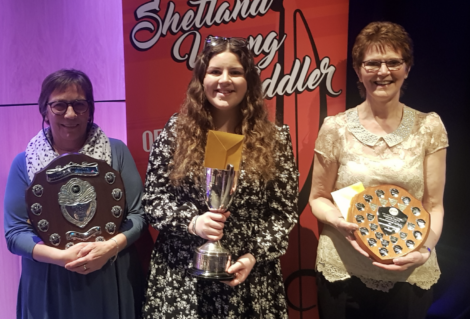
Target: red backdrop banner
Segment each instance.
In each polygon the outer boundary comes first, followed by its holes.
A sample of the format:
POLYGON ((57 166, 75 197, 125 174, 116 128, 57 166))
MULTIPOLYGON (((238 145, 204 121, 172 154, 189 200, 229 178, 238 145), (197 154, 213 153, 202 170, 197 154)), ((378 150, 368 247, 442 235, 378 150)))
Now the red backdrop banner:
POLYGON ((282 257, 282 267, 288 298, 290 318, 317 318, 315 276, 314 265, 319 232, 318 225, 308 206, 314 151, 314 143, 319 129, 325 117, 345 110, 346 79, 349 0, 233 0, 227 1, 205 0, 179 0, 167 1, 123 0, 123 13, 128 145, 137 164, 140 174, 144 179, 151 145, 171 115, 178 111, 183 100, 197 53, 201 50, 205 38, 210 35, 228 37, 244 37, 255 54, 257 65, 260 70, 267 104, 273 121, 290 125, 295 155, 299 169, 299 205, 300 221, 290 234, 290 242, 287 254, 282 257))

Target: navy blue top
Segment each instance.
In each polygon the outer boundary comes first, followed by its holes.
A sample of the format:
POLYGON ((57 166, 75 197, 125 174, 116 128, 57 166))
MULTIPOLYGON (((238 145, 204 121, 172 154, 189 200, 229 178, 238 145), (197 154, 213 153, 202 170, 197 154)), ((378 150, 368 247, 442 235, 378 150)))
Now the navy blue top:
POLYGON ((12 253, 22 256, 22 272, 18 291, 17 318, 68 319, 100 318, 125 319, 139 318, 141 310, 143 279, 141 266, 133 244, 147 226, 143 216, 143 211, 141 207, 142 183, 134 161, 126 145, 120 140, 110 139, 112 155, 112 167, 121 173, 126 192, 127 218, 122 221, 121 232, 127 237, 127 246, 119 254, 115 263, 109 261, 99 270, 83 275, 69 271, 57 265, 35 261, 32 256, 33 249, 37 242, 41 241, 27 221, 28 217, 25 199, 25 192, 30 183, 27 172, 25 152, 18 154, 12 163, 7 182, 4 206, 4 227, 8 248, 12 253))

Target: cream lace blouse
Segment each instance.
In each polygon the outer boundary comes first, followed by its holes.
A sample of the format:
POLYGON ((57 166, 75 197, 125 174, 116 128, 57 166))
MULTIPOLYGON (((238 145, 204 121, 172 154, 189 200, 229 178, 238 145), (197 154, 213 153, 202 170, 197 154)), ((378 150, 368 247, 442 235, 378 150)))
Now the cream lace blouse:
MULTIPOLYGON (((329 161, 337 162, 339 166, 335 186, 335 191, 361 181, 365 187, 392 184, 405 188, 417 199, 422 199, 424 190, 423 162, 426 156, 448 146, 447 133, 439 116, 435 113, 423 113, 405 106, 402 121, 398 129, 382 138, 369 132, 361 125, 356 108, 350 109, 335 116, 325 118, 315 145, 315 151, 329 161)), ((354 250, 346 239, 332 227, 325 225, 319 240, 316 267, 330 282, 346 279, 355 276, 361 279, 369 288, 386 291, 392 288, 395 282, 408 282, 427 290, 438 281, 440 274, 435 249, 425 264, 417 268, 401 272, 388 271, 372 265, 371 261, 354 250)))

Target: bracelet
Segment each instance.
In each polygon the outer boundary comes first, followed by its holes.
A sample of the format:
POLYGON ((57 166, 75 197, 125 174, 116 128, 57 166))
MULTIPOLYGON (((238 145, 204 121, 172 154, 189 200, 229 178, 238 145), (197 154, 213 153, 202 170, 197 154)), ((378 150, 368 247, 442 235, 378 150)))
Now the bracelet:
POLYGON ((119 252, 119 248, 117 240, 114 238, 110 238, 110 240, 113 240, 116 244, 116 253, 111 259, 111 263, 114 263, 117 258, 119 252))
POLYGON ((421 247, 427 249, 430 254, 431 254, 431 249, 427 246, 424 245, 421 247))
POLYGON ((199 236, 196 231, 196 223, 199 216, 200 215, 196 215, 195 219, 194 220, 192 229, 194 234, 197 236, 199 236))

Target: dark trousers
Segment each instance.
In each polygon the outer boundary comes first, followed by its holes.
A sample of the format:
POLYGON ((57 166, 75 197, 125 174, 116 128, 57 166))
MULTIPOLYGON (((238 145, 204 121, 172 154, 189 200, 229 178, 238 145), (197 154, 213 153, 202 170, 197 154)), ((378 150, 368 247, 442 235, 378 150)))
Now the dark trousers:
POLYGON ((401 282, 395 283, 394 287, 388 292, 379 291, 368 288, 356 276, 343 281, 331 282, 327 281, 319 271, 316 275, 318 290, 318 302, 320 319, 352 319, 356 318, 365 319, 369 318, 380 319, 402 319, 411 318, 416 319, 425 318, 428 308, 431 306, 433 298, 432 288, 429 290, 425 290, 405 282, 401 282))

